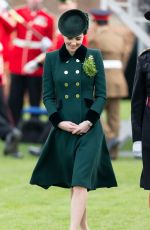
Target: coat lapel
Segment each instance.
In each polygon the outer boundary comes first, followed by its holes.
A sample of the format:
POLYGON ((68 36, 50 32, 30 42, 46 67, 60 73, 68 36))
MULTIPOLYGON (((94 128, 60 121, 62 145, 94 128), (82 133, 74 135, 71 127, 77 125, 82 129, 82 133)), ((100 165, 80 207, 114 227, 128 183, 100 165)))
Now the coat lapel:
MULTIPOLYGON (((82 62, 84 62, 85 56, 86 58, 87 48, 85 46, 81 45, 77 50, 73 56, 74 57, 78 59, 82 62)), ((65 44, 60 48, 59 53, 59 55, 62 62, 66 62, 67 61, 72 57, 67 50, 65 44)))

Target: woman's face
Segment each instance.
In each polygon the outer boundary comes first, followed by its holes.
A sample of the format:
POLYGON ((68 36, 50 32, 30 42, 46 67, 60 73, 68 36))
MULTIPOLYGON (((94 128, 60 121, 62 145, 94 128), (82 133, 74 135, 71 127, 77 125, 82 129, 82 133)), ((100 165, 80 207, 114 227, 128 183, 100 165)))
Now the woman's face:
POLYGON ((69 38, 65 36, 64 37, 64 42, 66 46, 66 48, 71 55, 73 55, 76 51, 81 45, 82 44, 84 35, 82 34, 76 37, 70 38, 69 38))

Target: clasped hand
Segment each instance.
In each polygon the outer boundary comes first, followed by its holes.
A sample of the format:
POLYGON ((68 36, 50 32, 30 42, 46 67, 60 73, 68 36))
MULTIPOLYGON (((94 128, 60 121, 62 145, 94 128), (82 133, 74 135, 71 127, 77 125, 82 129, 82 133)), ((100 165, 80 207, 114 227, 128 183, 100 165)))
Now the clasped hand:
POLYGON ((84 121, 79 124, 74 123, 69 121, 63 121, 59 123, 58 126, 59 128, 65 131, 71 132, 72 134, 81 135, 84 133, 87 133, 90 128, 87 122, 85 121, 84 121))

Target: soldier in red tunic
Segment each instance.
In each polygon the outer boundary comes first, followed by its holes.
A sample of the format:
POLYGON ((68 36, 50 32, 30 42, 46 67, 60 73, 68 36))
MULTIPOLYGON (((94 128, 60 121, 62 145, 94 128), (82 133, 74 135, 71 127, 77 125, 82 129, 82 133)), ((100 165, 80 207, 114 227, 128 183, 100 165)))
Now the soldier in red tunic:
POLYGON ((4 67, 4 61, 7 61, 8 59, 8 48, 9 34, 5 29, 2 24, 1 22, 0 24, 0 128, 0 138, 4 140, 5 140, 4 156, 5 155, 10 155, 14 157, 18 158, 22 157, 22 155, 18 150, 18 145, 21 138, 21 132, 17 129, 13 127, 10 121, 8 113, 7 105, 6 105, 3 91, 4 87, 3 89, 4 67))
POLYGON ((27 0, 27 5, 17 9, 15 11, 13 10, 4 11, 1 15, 1 19, 6 28, 10 31, 15 33, 15 37, 12 41, 12 48, 10 52, 10 65, 11 79, 9 101, 8 99, 9 104, 15 124, 19 122, 23 105, 23 100, 25 92, 28 91, 29 95, 29 101, 32 106, 39 106, 41 99, 42 78, 41 80, 42 72, 42 67, 39 68, 31 74, 26 73, 24 70, 24 65, 28 62, 36 57, 42 52, 48 49, 52 44, 53 37, 54 31, 54 16, 50 15, 43 9, 41 4, 43 0, 27 0), (14 24, 10 23, 10 18, 11 16, 11 23, 14 18, 14 24))

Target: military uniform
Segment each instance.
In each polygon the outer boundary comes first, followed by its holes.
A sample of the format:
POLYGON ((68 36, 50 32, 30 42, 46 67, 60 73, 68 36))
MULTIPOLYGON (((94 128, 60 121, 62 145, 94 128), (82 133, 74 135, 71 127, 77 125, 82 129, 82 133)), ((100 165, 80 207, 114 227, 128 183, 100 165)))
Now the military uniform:
POLYGON ((16 9, 17 14, 21 17, 21 21, 13 22, 15 23, 10 23, 10 16, 6 18, 5 14, 1 15, 1 19, 6 28, 11 32, 16 31, 15 37, 12 41, 12 46, 9 52, 10 53, 9 57, 11 78, 10 91, 9 100, 9 104, 15 124, 17 124, 20 118, 23 104, 23 98, 26 90, 28 91, 30 104, 33 106, 39 106, 41 100, 42 82, 42 67, 40 67, 31 74, 24 73, 24 65, 31 60, 35 58, 42 52, 43 52, 42 47, 42 38, 46 37, 51 40, 53 40, 54 30, 54 16, 50 15, 43 9, 38 10, 33 12, 28 6, 23 6, 23 7, 16 9), (15 107, 13 106, 15 101, 15 107), (22 24, 22 20, 24 21, 22 24))
MULTIPOLYGON (((126 43, 124 37, 118 31, 107 24, 102 26, 97 24, 96 27, 92 30, 88 37, 89 43, 89 47, 99 49, 101 52, 104 60, 105 74, 106 72, 107 103, 105 109, 107 118, 105 123, 103 120, 103 125, 106 136, 109 141, 113 138, 117 138, 119 133, 120 119, 120 99, 128 95, 128 89, 126 81, 124 74, 123 65, 124 56, 126 48, 125 49, 126 43)), ((95 10, 97 11, 92 11, 92 15, 96 16, 95 20, 104 20, 108 21, 108 13, 104 11, 95 10)), ((118 147, 114 147, 110 153, 112 158, 116 158, 118 154, 118 147)))
MULTIPOLYGON (((0 128, 1 126, 0 131, 0 137, 1 139, 5 139, 9 132, 10 133, 12 130, 12 128, 9 122, 8 114, 7 111, 7 107, 5 103, 4 95, 3 90, 3 78, 4 72, 3 65, 4 67, 3 50, 3 44, 0 38, 0 128)), ((2 28, 3 28, 0 23, 0 29, 2 33, 2 28)))
POLYGON ((142 187, 147 190, 150 190, 150 169, 149 171, 150 163, 150 137, 149 133, 150 129, 150 49, 144 51, 138 58, 136 71, 133 89, 131 104, 131 110, 132 128, 133 142, 140 141, 141 141, 142 145, 142 154, 143 168, 141 176, 140 185, 142 187))
MULTIPOLYGON (((0 114, 3 118, 4 119, 8 122, 9 121, 8 117, 6 104, 3 102, 5 101, 3 93, 4 87, 3 88, 4 80, 4 61, 7 61, 8 57, 8 45, 6 45, 6 40, 7 40, 9 44, 9 35, 3 26, 3 25, 0 21, 0 32, 1 30, 0 35, 0 114)), ((2 133, 4 130, 3 128, 3 130, 2 133)), ((3 137, 3 134, 2 135, 3 137)))
POLYGON ((20 141, 21 137, 21 132, 13 127, 10 121, 8 114, 8 110, 7 105, 6 105, 4 96, 3 89, 4 67, 4 59, 6 62, 8 55, 8 44, 6 47, 6 41, 8 42, 9 35, 3 26, 4 25, 0 23, 0 138, 4 140, 5 140, 5 145, 4 154, 6 155, 10 154, 15 157, 19 158, 23 156, 18 152, 18 142, 20 141))
POLYGON ((47 54, 45 62, 43 80, 43 84, 44 90, 43 95, 44 103, 47 109, 50 119, 54 125, 43 148, 41 156, 34 170, 31 180, 31 184, 35 184, 47 188, 51 186, 57 186, 69 188, 73 186, 81 186, 86 187, 89 191, 101 187, 109 187, 116 186, 116 182, 112 168, 110 159, 101 125, 98 120, 99 115, 102 112, 106 97, 105 93, 105 80, 102 60, 97 50, 88 49, 82 46, 77 50, 74 56, 70 56, 64 45, 61 49, 47 54), (78 124, 86 119, 91 121, 95 125, 85 134, 81 135, 74 135, 68 132, 61 130, 57 126, 60 121, 71 121, 78 124), (91 78, 84 73, 82 67, 85 57, 89 57, 89 55, 93 55, 98 72, 95 77, 91 78), (94 87, 95 85, 95 102, 93 95, 94 87), (58 106, 56 108, 55 98, 58 106))

